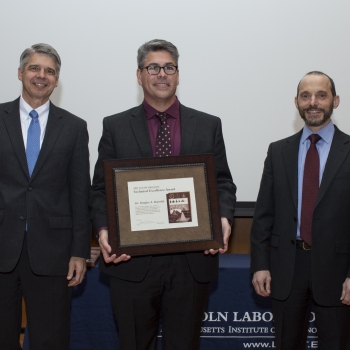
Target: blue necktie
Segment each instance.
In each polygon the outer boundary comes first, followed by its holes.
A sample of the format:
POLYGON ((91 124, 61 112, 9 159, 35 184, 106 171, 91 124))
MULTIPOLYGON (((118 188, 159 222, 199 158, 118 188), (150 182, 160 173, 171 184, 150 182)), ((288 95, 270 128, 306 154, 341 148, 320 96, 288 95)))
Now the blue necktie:
POLYGON ((38 113, 34 110, 32 110, 29 114, 32 119, 28 129, 27 142, 26 153, 28 168, 30 176, 31 176, 37 160, 40 150, 40 124, 38 118, 38 113))

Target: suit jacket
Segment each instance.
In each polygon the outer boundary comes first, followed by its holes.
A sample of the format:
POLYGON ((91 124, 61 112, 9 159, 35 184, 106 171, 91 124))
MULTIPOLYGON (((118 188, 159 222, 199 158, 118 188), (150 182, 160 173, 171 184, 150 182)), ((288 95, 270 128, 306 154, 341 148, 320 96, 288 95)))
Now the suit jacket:
MULTIPOLYGON (((103 133, 99 146, 99 156, 96 164, 90 200, 92 224, 96 234, 101 227, 107 227, 103 165, 103 160, 110 159, 152 157, 152 148, 144 109, 141 105, 124 112, 105 118, 103 122, 103 133)), ((233 183, 226 159, 226 155, 221 126, 221 122, 219 118, 180 105, 181 127, 181 146, 180 155, 207 153, 214 153, 214 158, 221 215, 233 221, 233 215, 236 197, 235 196, 236 187, 233 183)), ((133 257, 128 261, 113 265, 100 264, 101 269, 112 276, 122 279, 136 282, 143 280, 146 275, 152 256, 144 256, 140 257, 133 257)), ((199 282, 207 282, 218 275, 218 256, 205 256, 203 252, 194 252, 186 254, 191 271, 195 279, 199 282)))
MULTIPOLYGON (((270 270, 272 279, 271 296, 280 300, 285 300, 290 293, 294 272, 294 267, 296 248, 297 217, 298 161, 299 144, 302 131, 290 137, 271 144, 265 162, 251 233, 252 251, 251 272, 262 270, 270 270)), ((350 137, 335 127, 335 132, 322 179, 314 211, 312 225, 312 247, 311 251, 312 267, 312 291, 314 299, 319 305, 332 306, 342 305, 340 299, 343 284, 346 278, 350 276, 350 143, 350 137)))
POLYGON ((12 102, 0 104, 0 272, 9 272, 13 270, 20 256, 27 223, 28 223, 27 242, 31 267, 34 273, 41 275, 66 275, 68 271, 68 264, 71 256, 88 258, 90 254, 91 234, 91 226, 89 221, 88 202, 88 197, 90 185, 89 168, 88 136, 86 122, 64 110, 57 107, 51 103, 46 130, 40 153, 31 177, 29 175, 21 126, 19 110, 19 99, 12 102))

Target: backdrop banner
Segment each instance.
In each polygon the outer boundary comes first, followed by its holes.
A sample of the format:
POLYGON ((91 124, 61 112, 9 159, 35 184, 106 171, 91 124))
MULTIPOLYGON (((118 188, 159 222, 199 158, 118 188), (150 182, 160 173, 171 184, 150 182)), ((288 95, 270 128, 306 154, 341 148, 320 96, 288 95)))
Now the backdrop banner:
MULTIPOLYGON (((207 309, 203 316, 203 322, 201 332, 200 350, 222 350, 258 348, 275 348, 273 316, 271 310, 271 299, 257 296, 251 283, 251 276, 249 272, 250 255, 234 255, 228 254, 220 256, 220 271, 218 279, 212 282, 211 293, 207 309)), ((98 266, 89 269, 82 284, 74 288, 72 304, 70 350, 94 350, 98 349, 111 350, 119 349, 117 327, 113 314, 109 291, 109 277, 99 271, 98 266)), ((314 314, 311 312, 306 349, 318 349, 317 329, 314 324, 314 314)), ((161 341, 162 333, 160 327, 158 338, 157 350, 162 350, 161 341)), ((29 350, 28 337, 27 334, 25 338, 24 350, 29 350)))

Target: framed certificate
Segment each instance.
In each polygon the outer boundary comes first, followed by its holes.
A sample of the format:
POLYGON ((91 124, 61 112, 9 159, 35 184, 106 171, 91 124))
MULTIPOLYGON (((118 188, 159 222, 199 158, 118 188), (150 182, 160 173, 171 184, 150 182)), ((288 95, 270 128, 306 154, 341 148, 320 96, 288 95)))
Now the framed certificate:
POLYGON ((104 160, 104 166, 107 212, 108 219, 109 241, 113 252, 118 256, 122 254, 135 255, 146 255, 215 249, 223 247, 222 231, 214 165, 214 158, 212 154, 194 155, 169 157, 109 160, 104 160))

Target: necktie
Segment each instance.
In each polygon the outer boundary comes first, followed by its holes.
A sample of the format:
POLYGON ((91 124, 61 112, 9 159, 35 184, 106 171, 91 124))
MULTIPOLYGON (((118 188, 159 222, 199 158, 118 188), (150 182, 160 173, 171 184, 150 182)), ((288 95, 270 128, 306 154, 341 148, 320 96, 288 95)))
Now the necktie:
POLYGON ((31 176, 39 154, 40 150, 40 124, 38 120, 38 113, 34 110, 32 110, 29 114, 32 119, 28 129, 27 142, 26 153, 28 168, 30 176, 31 176))
POLYGON ((157 113, 156 116, 160 121, 160 125, 158 131, 156 143, 156 157, 167 157, 172 155, 171 145, 170 128, 167 122, 167 117, 166 113, 157 113))
POLYGON ((311 246, 312 242, 312 221, 314 209, 319 188, 319 172, 320 164, 319 155, 316 147, 316 143, 322 138, 316 134, 311 134, 309 137, 311 143, 305 158, 304 173, 303 181, 302 198, 301 218, 300 233, 301 237, 307 244, 311 246))

